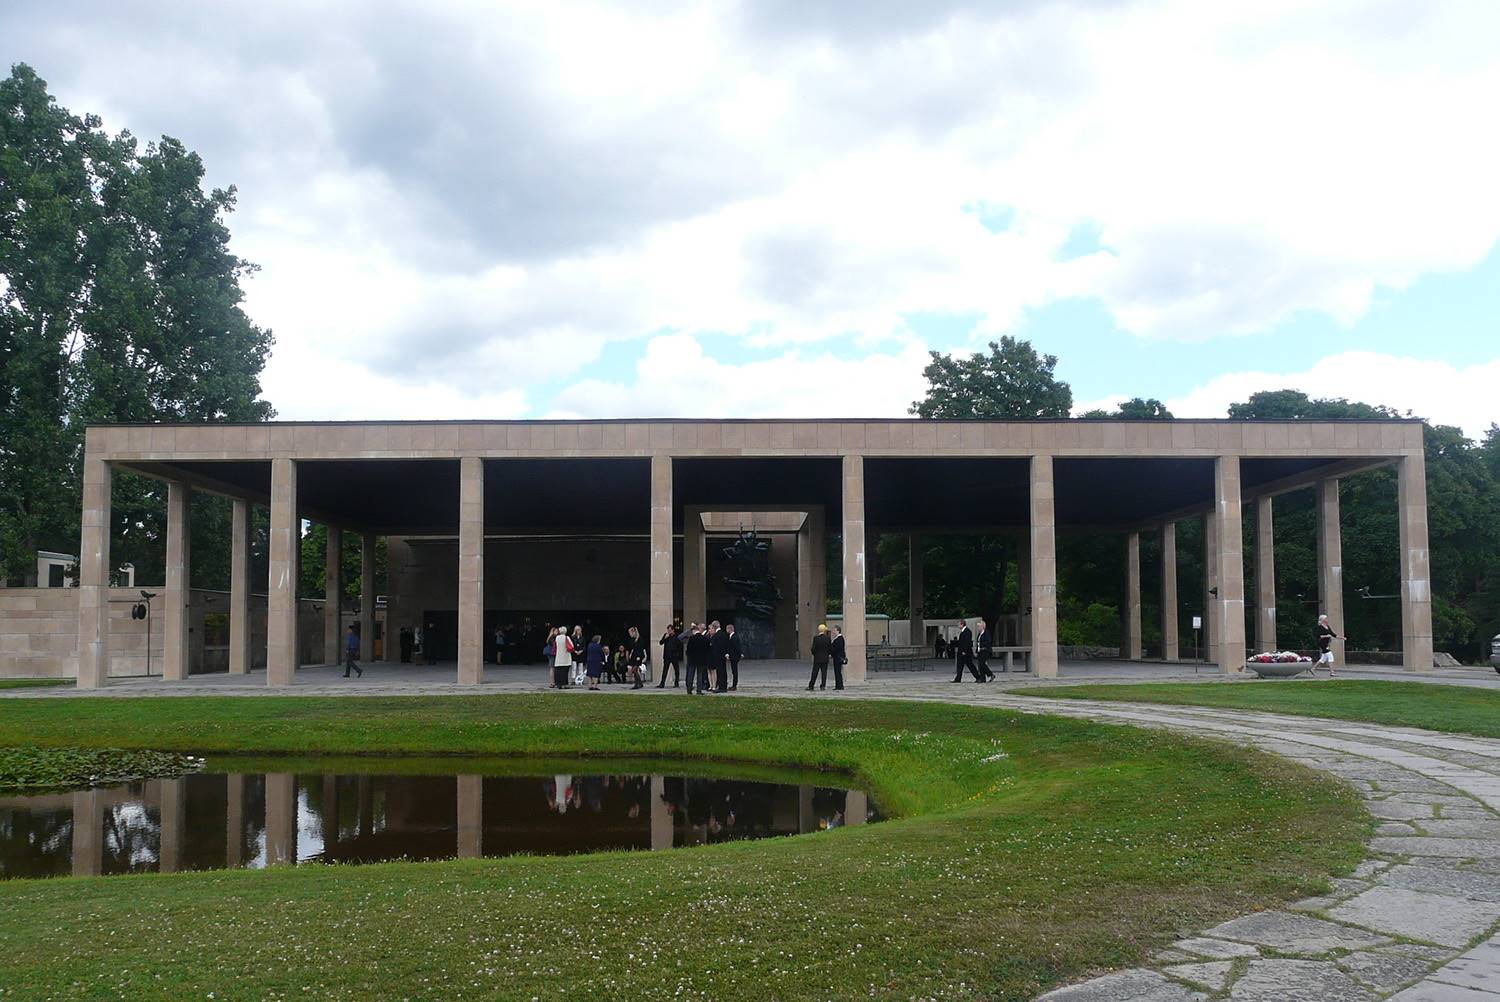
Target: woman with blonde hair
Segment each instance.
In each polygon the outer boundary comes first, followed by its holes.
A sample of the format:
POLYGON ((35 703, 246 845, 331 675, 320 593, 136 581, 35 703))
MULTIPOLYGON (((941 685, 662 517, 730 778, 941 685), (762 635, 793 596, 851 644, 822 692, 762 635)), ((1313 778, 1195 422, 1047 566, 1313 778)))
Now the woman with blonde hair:
POLYGON ((576 649, 567 633, 560 627, 554 638, 554 653, 552 658, 554 681, 554 688, 568 688, 576 649))

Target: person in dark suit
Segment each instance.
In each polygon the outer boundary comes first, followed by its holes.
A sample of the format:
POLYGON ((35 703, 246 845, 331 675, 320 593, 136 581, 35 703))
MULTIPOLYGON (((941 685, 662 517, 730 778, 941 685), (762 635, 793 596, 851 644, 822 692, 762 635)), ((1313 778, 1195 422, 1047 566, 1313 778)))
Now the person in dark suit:
POLYGON ((411 628, 403 626, 399 632, 400 663, 411 663, 414 646, 414 635, 411 628))
POLYGON ((345 657, 343 678, 349 678, 351 669, 360 677, 362 677, 362 670, 356 660, 360 650, 360 636, 352 624, 347 631, 345 641, 345 657))
POLYGON ((977 681, 984 680, 973 663, 973 634, 966 621, 962 619, 959 622, 960 632, 954 643, 956 650, 956 672, 952 683, 958 683, 962 681, 965 667, 971 672, 977 681))
POLYGON ((821 687, 826 689, 827 669, 832 650, 832 644, 827 625, 820 625, 811 645, 811 653, 813 661, 812 673, 807 687, 808 691, 812 691, 818 681, 821 673, 821 687))
POLYGON ((935 658, 941 660, 946 659, 947 655, 947 643, 944 637, 938 635, 934 644, 934 650, 935 658))
POLYGON ((711 658, 711 642, 701 626, 694 624, 685 645, 686 655, 686 666, 687 694, 694 694, 695 680, 698 694, 707 693, 708 670, 711 658))
POLYGON ((846 643, 839 626, 833 626, 831 630, 830 661, 833 667, 835 679, 835 689, 840 690, 844 689, 843 672, 843 665, 847 663, 846 643))
POLYGON ((713 621, 709 628, 711 647, 710 660, 714 677, 712 681, 717 692, 723 693, 728 691, 728 679, 730 655, 730 644, 729 637, 718 621, 713 621))
POLYGON ((684 654, 684 643, 675 624, 669 626, 659 641, 659 645, 663 647, 661 677, 658 688, 664 688, 667 680, 667 670, 670 666, 672 674, 672 684, 675 689, 679 684, 679 674, 684 654))
POLYGON ((628 629, 625 653, 626 677, 631 681, 633 690, 643 688, 643 675, 646 658, 646 645, 637 628, 633 626, 628 629))
POLYGON ((729 687, 731 691, 737 690, 738 684, 738 667, 743 654, 739 638, 733 623, 726 625, 726 632, 728 636, 729 650, 729 661, 731 677, 731 682, 729 687))
POLYGON ((977 623, 979 630, 977 641, 977 665, 979 673, 979 681, 983 682, 995 679, 995 673, 989 668, 988 661, 993 655, 993 648, 991 636, 988 631, 986 622, 981 618, 977 623))

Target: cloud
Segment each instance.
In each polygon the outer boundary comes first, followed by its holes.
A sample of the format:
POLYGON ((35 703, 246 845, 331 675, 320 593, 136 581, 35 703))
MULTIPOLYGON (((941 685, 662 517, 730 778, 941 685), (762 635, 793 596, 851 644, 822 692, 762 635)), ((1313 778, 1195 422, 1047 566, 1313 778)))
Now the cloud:
POLYGON ((1500 422, 1500 406, 1496 406, 1496 386, 1500 384, 1500 358, 1462 368, 1444 362, 1355 351, 1324 357, 1306 370, 1287 372, 1241 372, 1217 377, 1185 394, 1166 401, 1168 409, 1177 417, 1225 417, 1230 404, 1243 401, 1259 390, 1297 389, 1315 398, 1340 398, 1393 408, 1436 423, 1461 427, 1469 437, 1478 439, 1492 423, 1500 422))

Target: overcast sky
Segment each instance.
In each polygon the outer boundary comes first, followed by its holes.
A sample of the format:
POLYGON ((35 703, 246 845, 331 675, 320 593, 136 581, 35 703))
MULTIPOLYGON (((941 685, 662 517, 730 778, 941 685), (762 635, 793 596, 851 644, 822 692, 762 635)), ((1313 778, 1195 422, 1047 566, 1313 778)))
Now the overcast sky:
POLYGON ((1500 3, 1489 0, 939 2, 811 0, 714 3, 77 3, 10 1, 0 6, 0 57, 32 64, 64 105, 146 138, 173 135, 204 156, 212 183, 239 187, 233 249, 262 268, 247 284, 247 311, 278 338, 263 386, 282 418, 899 415, 921 392, 926 350, 973 351, 1000 333, 1018 334, 1058 357, 1081 409, 1136 395, 1162 397, 1181 416, 1214 416, 1257 389, 1287 386, 1403 407, 1478 435, 1500 415, 1500 3))

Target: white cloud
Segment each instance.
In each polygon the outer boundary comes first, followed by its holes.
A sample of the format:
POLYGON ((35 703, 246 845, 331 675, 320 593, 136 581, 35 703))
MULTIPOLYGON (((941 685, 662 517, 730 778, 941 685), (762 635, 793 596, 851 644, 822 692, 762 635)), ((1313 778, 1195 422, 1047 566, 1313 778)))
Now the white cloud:
POLYGON ((1279 373, 1247 372, 1222 375, 1183 395, 1166 401, 1169 410, 1177 417, 1225 417, 1229 404, 1245 400, 1256 391, 1287 389, 1299 390, 1315 398, 1340 398, 1392 407, 1435 423, 1461 427, 1469 437, 1478 439, 1491 424, 1500 422, 1500 359, 1460 368, 1443 362, 1357 351, 1328 356, 1305 370, 1279 373))

